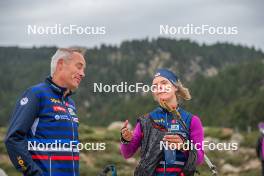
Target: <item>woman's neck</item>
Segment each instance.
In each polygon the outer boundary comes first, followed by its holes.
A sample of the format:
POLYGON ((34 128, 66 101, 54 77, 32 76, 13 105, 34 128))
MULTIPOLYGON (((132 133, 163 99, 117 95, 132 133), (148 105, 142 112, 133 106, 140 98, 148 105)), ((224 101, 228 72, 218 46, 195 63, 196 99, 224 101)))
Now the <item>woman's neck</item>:
POLYGON ((172 109, 174 109, 178 108, 178 102, 176 97, 174 98, 173 98, 169 100, 165 101, 168 106, 172 109))
POLYGON ((174 109, 175 109, 179 106, 178 105, 177 99, 169 101, 167 103, 169 106, 170 107, 174 109))

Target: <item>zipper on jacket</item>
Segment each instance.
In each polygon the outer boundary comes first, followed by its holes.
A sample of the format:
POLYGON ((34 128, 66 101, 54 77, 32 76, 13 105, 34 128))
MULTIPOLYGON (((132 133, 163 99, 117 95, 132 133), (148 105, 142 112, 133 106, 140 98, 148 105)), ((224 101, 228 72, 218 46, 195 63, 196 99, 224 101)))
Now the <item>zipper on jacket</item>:
MULTIPOLYGON (((73 166, 73 170, 74 176, 75 176, 75 163, 74 158, 73 149, 72 147, 72 152, 73 166)), ((73 138, 73 142, 75 137, 74 129, 72 115, 71 117, 72 128, 73 138)))
MULTIPOLYGON (((63 96, 62 97, 62 101, 63 105, 67 110, 68 114, 70 115, 72 128, 72 132, 73 136, 72 135, 72 140, 73 142, 75 137, 74 128, 72 116, 69 111, 65 104, 65 100, 63 96)), ((71 149, 72 151, 71 150, 72 160, 73 172, 73 176, 75 176, 75 163, 74 159, 73 148, 71 149)))
POLYGON ((52 167, 51 160, 51 156, 49 154, 49 176, 52 176, 52 168, 51 165, 52 167))
MULTIPOLYGON (((63 96, 62 98, 62 102, 64 107, 66 107, 67 111, 69 114, 71 118, 72 132, 72 140, 73 142, 75 138, 74 129, 73 121, 72 116, 69 111, 68 109, 69 108, 65 106, 65 101, 63 96)), ((72 156, 74 156, 73 152, 73 148, 71 149, 72 151, 71 150, 72 158, 72 162, 73 176, 75 176, 75 168, 74 157, 72 156)))

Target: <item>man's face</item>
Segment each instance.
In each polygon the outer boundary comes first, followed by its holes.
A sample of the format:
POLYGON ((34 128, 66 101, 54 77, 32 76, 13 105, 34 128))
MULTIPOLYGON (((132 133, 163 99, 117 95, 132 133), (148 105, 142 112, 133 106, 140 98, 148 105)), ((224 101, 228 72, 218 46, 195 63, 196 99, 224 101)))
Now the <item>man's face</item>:
POLYGON ((84 77, 85 76, 84 71, 86 64, 85 60, 82 55, 76 52, 73 52, 69 59, 63 60, 62 59, 61 70, 61 77, 64 83, 67 87, 67 88, 71 90, 75 90, 77 88, 84 77))

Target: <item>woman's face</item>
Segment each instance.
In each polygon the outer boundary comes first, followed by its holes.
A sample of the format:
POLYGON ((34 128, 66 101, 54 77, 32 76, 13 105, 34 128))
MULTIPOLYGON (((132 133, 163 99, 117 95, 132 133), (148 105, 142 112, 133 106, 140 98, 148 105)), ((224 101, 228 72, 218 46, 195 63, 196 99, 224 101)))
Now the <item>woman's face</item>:
POLYGON ((174 99, 176 99, 176 94, 177 88, 167 79, 163 77, 159 76, 155 78, 154 79, 152 83, 153 88, 154 86, 153 93, 154 99, 158 101, 162 100, 166 101, 170 101, 174 99))

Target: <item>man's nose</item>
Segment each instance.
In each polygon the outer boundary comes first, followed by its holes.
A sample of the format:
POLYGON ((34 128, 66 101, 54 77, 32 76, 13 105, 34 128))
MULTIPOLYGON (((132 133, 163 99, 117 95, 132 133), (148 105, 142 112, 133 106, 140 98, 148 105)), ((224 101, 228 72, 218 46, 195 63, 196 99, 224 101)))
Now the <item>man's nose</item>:
POLYGON ((80 75, 82 78, 86 76, 85 75, 84 70, 81 70, 80 75))

